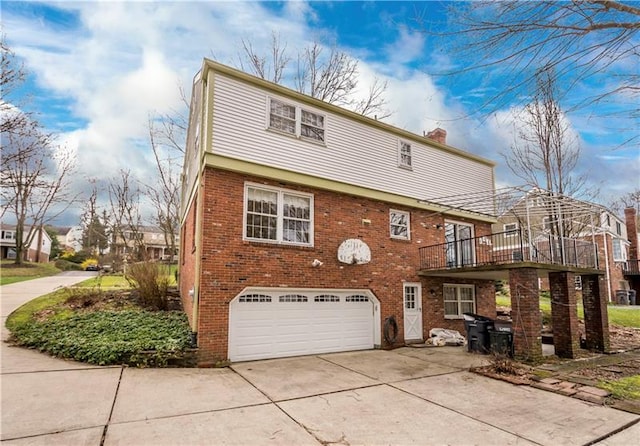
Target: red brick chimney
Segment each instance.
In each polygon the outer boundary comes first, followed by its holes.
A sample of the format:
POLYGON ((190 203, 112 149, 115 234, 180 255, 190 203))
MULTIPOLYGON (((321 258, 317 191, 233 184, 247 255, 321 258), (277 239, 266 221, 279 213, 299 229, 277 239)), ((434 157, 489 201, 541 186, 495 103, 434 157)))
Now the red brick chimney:
POLYGON ((624 208, 625 222, 627 232, 627 236, 630 242, 629 253, 629 259, 638 259, 638 235, 636 215, 636 209, 632 207, 624 208))
POLYGON ((446 137, 447 133, 444 129, 440 128, 436 128, 436 129, 426 133, 425 137, 426 137, 435 141, 442 144, 446 144, 446 137))

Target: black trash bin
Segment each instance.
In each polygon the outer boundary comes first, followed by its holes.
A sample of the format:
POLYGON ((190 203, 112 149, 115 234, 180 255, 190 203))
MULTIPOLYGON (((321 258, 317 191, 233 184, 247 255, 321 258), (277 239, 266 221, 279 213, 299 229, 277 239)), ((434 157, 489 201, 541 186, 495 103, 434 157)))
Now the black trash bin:
POLYGON ((490 351, 493 353, 507 355, 511 357, 513 356, 513 333, 506 331, 490 330, 489 335, 490 351))
POLYGON ((637 295, 636 290, 632 290, 634 289, 628 291, 629 303, 631 305, 636 305, 638 304, 637 299, 637 295))
POLYGON ((629 305, 629 294, 628 290, 616 290, 616 301, 615 303, 619 305, 629 305))
POLYGON ((490 346, 489 331, 494 329, 494 320, 490 318, 472 313, 463 313, 465 325, 465 327, 467 334, 468 352, 477 352, 485 354, 490 351, 490 346))

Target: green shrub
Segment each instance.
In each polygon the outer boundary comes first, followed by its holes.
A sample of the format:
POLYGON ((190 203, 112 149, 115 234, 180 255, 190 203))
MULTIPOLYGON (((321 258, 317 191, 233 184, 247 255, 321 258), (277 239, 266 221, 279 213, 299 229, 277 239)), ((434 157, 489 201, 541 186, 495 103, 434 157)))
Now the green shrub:
POLYGON ((190 347, 190 330, 186 315, 182 312, 153 312, 128 310, 119 312, 109 311, 102 311, 72 314, 64 318, 55 318, 40 322, 32 320, 12 327, 13 339, 17 344, 47 352, 55 356, 101 365, 118 364, 126 364, 134 366, 165 366, 170 355, 190 347))
POLYGON ((67 260, 61 259, 59 259, 55 261, 55 267, 63 271, 82 270, 82 266, 78 264, 67 260))

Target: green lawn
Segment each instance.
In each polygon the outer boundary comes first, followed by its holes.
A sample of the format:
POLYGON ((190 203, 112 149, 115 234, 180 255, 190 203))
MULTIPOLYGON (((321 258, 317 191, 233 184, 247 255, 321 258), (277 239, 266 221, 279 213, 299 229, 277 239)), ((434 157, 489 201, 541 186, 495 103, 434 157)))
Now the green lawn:
POLYGON ((53 263, 35 263, 27 262, 20 266, 16 266, 13 261, 2 261, 0 264, 0 285, 4 285, 33 279, 43 277, 51 276, 60 273, 61 271, 55 267, 53 263))
POLYGON ((95 287, 102 288, 130 288, 130 285, 127 281, 122 274, 100 275, 86 280, 75 285, 75 287, 80 287, 91 288, 95 287))
MULTIPOLYGON (((640 328, 640 306, 630 307, 629 306, 623 307, 609 305, 608 308, 609 323, 627 327, 640 328)), ((546 317, 550 317, 551 313, 550 297, 540 296, 540 309, 546 317)), ((511 302, 510 297, 500 294, 496 295, 496 303, 498 306, 511 307, 511 302)), ((579 301, 577 310, 579 319, 584 319, 584 313, 582 303, 579 301)))

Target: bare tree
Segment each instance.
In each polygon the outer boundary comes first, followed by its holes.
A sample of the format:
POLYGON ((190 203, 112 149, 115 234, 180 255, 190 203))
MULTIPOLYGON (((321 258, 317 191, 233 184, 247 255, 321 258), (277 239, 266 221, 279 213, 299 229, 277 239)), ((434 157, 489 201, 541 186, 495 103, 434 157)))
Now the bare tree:
MULTIPOLYGON (((493 111, 505 106, 513 99, 535 87, 537 70, 541 67, 553 68, 562 82, 564 95, 592 80, 599 80, 600 91, 573 107, 585 106, 597 102, 617 101, 618 105, 625 108, 632 119, 639 118, 640 73, 637 69, 640 57, 637 34, 640 29, 640 8, 633 2, 602 0, 557 1, 553 0, 535 1, 504 0, 457 3, 451 7, 451 21, 459 26, 453 33, 445 36, 451 45, 451 39, 460 38, 459 45, 454 44, 456 59, 472 60, 472 65, 467 68, 451 70, 450 75, 476 70, 484 76, 503 76, 500 92, 489 97, 481 109, 493 111), (605 84, 603 74, 611 70, 605 84)), ((631 139, 638 139, 637 131, 631 139)))
POLYGON ((85 204, 81 218, 81 222, 83 230, 82 237, 82 245, 84 249, 89 249, 94 255, 103 255, 108 246, 109 238, 107 233, 108 221, 107 214, 103 212, 101 220, 100 211, 98 205, 98 189, 95 180, 87 180, 92 185, 90 194, 85 204))
MULTIPOLYGON (((361 93, 364 99, 358 99, 356 95, 359 79, 358 61, 339 49, 335 45, 327 49, 315 40, 298 52, 295 58, 296 62, 291 87, 297 91, 326 102, 347 108, 363 115, 383 119, 392 114, 386 109, 387 103, 384 97, 388 84, 376 78, 367 91, 361 93)), ((281 42, 279 36, 273 33, 268 57, 259 55, 250 42, 242 40, 243 53, 239 55, 240 68, 264 79, 281 84, 287 83, 286 71, 294 59, 287 54, 286 45, 281 42)))
POLYGON ((124 259, 132 255, 133 260, 142 260, 145 256, 143 233, 141 231, 142 218, 140 211, 140 198, 141 192, 129 170, 120 170, 119 175, 111 180, 108 188, 112 222, 110 230, 112 238, 112 249, 116 250, 121 249, 121 253, 124 259))
POLYGON ((187 119, 183 114, 163 115, 155 120, 149 118, 149 138, 155 161, 158 175, 154 184, 146 184, 146 192, 155 210, 155 222, 162 231, 165 239, 165 244, 168 248, 172 260, 177 250, 177 238, 179 229, 180 201, 180 184, 181 163, 184 153, 184 143, 187 119))
POLYGON ((613 211, 621 215, 622 215, 625 208, 635 208, 638 215, 639 220, 640 218, 640 188, 636 188, 636 189, 623 195, 617 199, 611 202, 610 207, 613 211))
POLYGON ((579 232, 582 228, 577 228, 575 222, 580 219, 572 219, 570 215, 559 215, 555 210, 554 203, 567 196, 593 197, 592 191, 586 186, 586 177, 573 172, 580 158, 580 148, 576 136, 572 134, 563 112, 557 101, 557 90, 553 69, 547 69, 539 72, 537 76, 537 88, 530 103, 525 106, 516 125, 519 127, 516 140, 510 152, 502 154, 508 167, 515 176, 523 180, 530 188, 541 191, 541 199, 549 198, 546 203, 552 234, 567 236, 579 232))
MULTIPOLYGON (((37 123, 28 112, 26 112, 9 100, 13 92, 25 81, 27 74, 23 65, 17 62, 14 54, 7 44, 5 35, 3 33, 0 37, 0 50, 1 54, 0 63, 0 133, 2 136, 2 147, 4 147, 9 134, 13 135, 14 137, 21 136, 27 137, 39 131, 39 127, 37 123)), ((3 162, 10 162, 9 158, 14 155, 13 151, 3 151, 3 162)))
POLYGON ((54 145, 51 135, 43 133, 38 126, 28 126, 29 133, 10 131, 2 135, 3 165, 0 175, 2 186, 1 191, 3 214, 8 211, 14 215, 16 222, 16 264, 22 263, 25 252, 45 225, 64 212, 72 204, 77 201, 78 194, 74 195, 70 192, 70 178, 76 167, 75 159, 71 153, 54 145))

